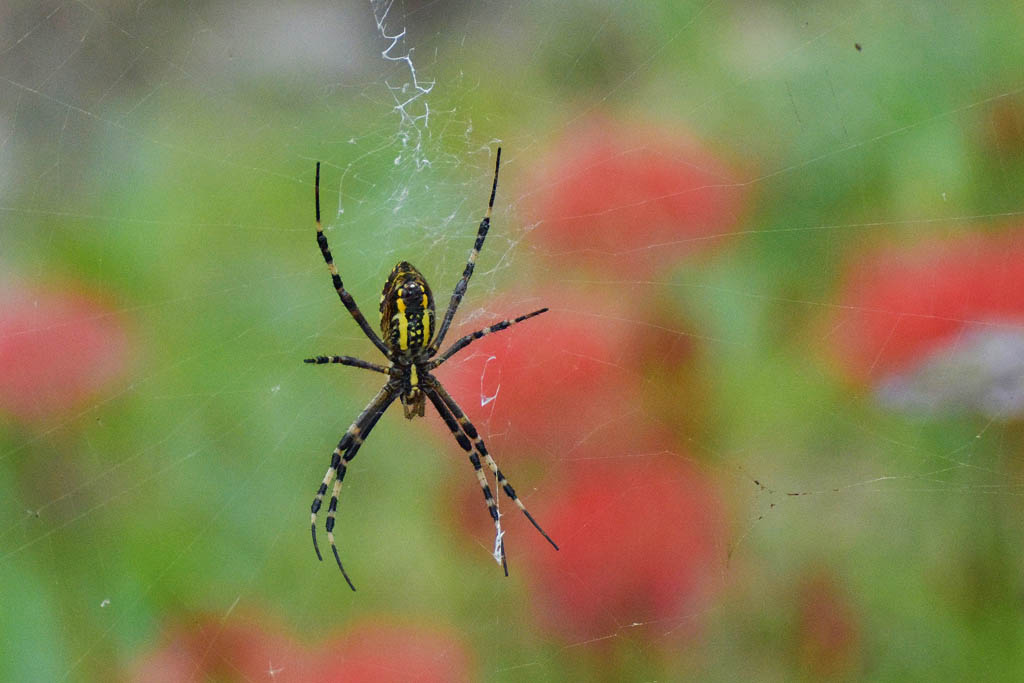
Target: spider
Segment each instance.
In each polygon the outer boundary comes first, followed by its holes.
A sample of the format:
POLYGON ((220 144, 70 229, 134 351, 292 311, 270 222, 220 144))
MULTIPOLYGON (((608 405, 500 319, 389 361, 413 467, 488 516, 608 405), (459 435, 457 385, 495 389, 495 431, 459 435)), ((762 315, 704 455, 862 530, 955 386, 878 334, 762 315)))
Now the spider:
POLYGON ((304 363, 321 364, 335 363, 386 374, 389 379, 351 425, 333 451, 330 465, 311 505, 311 524, 313 544, 318 558, 323 560, 316 538, 317 516, 332 480, 334 481, 325 527, 337 564, 350 588, 355 588, 342 564, 333 534, 339 494, 349 463, 387 408, 397 399, 401 401, 406 419, 424 416, 426 400, 431 402, 461 448, 468 454, 496 529, 495 556, 499 554, 504 572, 508 577, 508 566, 496 502, 481 464, 482 459, 496 476, 497 483, 533 525, 557 551, 558 546, 533 518, 491 456, 477 430, 458 405, 431 372, 475 340, 548 311, 546 307, 512 319, 506 319, 460 338, 442 353, 438 352, 466 290, 488 230, 497 187, 501 148, 498 148, 489 203, 461 278, 455 287, 440 327, 435 333, 435 306, 432 292, 422 274, 408 262, 402 261, 393 268, 384 285, 380 301, 381 337, 372 329, 351 295, 344 288, 321 224, 319 194, 320 163, 316 163, 315 194, 317 241, 340 300, 363 332, 389 362, 386 366, 347 356, 320 356, 305 359, 304 363))

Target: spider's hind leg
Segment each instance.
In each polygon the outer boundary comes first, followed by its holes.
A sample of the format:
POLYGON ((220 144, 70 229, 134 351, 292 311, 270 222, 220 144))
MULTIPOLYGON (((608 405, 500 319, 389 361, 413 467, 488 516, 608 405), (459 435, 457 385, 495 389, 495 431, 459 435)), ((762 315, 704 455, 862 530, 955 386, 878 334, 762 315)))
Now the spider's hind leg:
POLYGON ((436 337, 429 348, 431 356, 435 354, 440 347, 448 331, 457 310, 468 287, 469 281, 475 269, 475 264, 489 230, 492 211, 495 199, 501 155, 501 148, 499 147, 496 153, 494 174, 488 206, 484 217, 479 225, 477 235, 461 278, 456 285, 436 337))
POLYGON ((332 283, 341 301, 362 331, 381 353, 387 356, 389 352, 388 348, 369 324, 350 293, 345 288, 333 259, 321 221, 319 196, 320 162, 316 162, 315 185, 316 240, 332 279, 332 283))

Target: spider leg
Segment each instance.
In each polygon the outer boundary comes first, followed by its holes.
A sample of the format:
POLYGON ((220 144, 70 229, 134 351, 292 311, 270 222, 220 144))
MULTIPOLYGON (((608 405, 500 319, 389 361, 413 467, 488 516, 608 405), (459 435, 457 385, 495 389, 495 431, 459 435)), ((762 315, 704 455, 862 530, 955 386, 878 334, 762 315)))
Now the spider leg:
POLYGON ((340 461, 333 489, 325 526, 330 544, 337 563, 346 581, 352 590, 356 590, 354 586, 343 567, 335 541, 333 530, 339 495, 347 469, 347 463, 354 458, 363 442, 382 415, 387 405, 374 413, 363 431, 354 437, 351 445, 340 461))
POLYGON ((497 540, 500 548, 501 560, 505 576, 508 576, 508 570, 507 561, 497 507, 490 487, 482 468, 479 456, 474 450, 469 438, 464 434, 454 416, 437 393, 430 388, 425 392, 452 433, 458 443, 467 453, 480 485, 490 513, 496 528, 497 540))
MULTIPOLYGON (((454 400, 434 377, 428 376, 424 382, 428 395, 435 393, 455 418, 463 434, 470 439, 475 450, 483 459, 494 474, 499 485, 505 493, 517 506, 540 534, 558 551, 558 546, 536 521, 519 498, 514 489, 505 477, 493 459, 489 454, 483 441, 479 436, 477 430, 454 400)), ((432 399, 437 406, 436 400, 432 399)))
POLYGON ((512 487, 487 451, 484 442, 479 436, 477 430, 454 400, 437 380, 430 376, 428 386, 440 396, 446 406, 453 414, 457 420, 462 430, 473 442, 474 448, 483 458, 496 477, 498 482, 508 497, 512 499, 532 524, 557 551, 558 546, 534 519, 520 500, 512 487))
POLYGON ((311 506, 311 531, 314 548, 319 560, 323 561, 316 538, 316 519, 331 480, 336 478, 325 526, 337 563, 350 587, 356 590, 343 567, 334 541, 333 530, 338 497, 347 468, 347 463, 354 458, 364 440, 386 410, 397 397, 396 387, 389 382, 383 387, 352 424, 333 451, 330 465, 311 506))
POLYGON ((326 364, 333 363, 365 369, 390 375, 391 371, 390 368, 349 356, 320 356, 304 359, 304 362, 308 364, 326 364))
POLYGON ((314 548, 319 560, 322 561, 322 556, 319 549, 316 537, 316 517, 322 504, 323 499, 330 484, 336 473, 340 457, 339 450, 344 442, 344 438, 333 453, 331 463, 318 490, 311 507, 311 529, 314 548))
POLYGON ((501 331, 512 325, 523 321, 548 311, 547 307, 539 310, 523 315, 513 319, 507 319, 500 322, 477 331, 466 335, 455 342, 448 349, 435 359, 429 363, 428 369, 432 370, 477 339, 492 333, 501 331))
POLYGON ((494 177, 487 210, 480 224, 474 245, 469 255, 468 260, 461 279, 456 285, 442 323, 438 331, 437 336, 429 348, 429 355, 435 354, 442 343, 458 307, 465 293, 474 270, 477 257, 482 247, 490 226, 490 219, 496 192, 500 164, 501 148, 499 147, 496 154, 494 177))
POLYGON ((387 357, 389 352, 388 348, 369 324, 359 309, 351 294, 346 291, 332 257, 326 236, 323 232, 320 216, 319 189, 320 165, 318 161, 316 165, 315 188, 315 197, 317 242, 331 275, 333 284, 343 304, 367 337, 387 357))

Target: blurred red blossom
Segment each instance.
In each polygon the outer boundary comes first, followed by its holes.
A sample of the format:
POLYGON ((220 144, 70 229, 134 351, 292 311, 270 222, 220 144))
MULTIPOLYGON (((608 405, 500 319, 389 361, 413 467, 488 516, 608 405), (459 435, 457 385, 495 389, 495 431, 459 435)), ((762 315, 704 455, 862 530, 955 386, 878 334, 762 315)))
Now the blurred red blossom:
POLYGON ((66 414, 100 393, 125 371, 127 363, 128 339, 120 318, 100 297, 85 292, 77 286, 67 286, 62 289, 40 289, 18 281, 0 281, 0 388, 0 410, 27 421, 40 419, 53 414, 66 414))
POLYGON ((802 666, 816 679, 833 677, 846 673, 854 662, 859 643, 859 627, 854 608, 846 592, 831 573, 824 571, 816 571, 804 578, 798 590, 798 619, 797 632, 799 656, 802 666))
POLYGON ((662 634, 686 623, 684 632, 697 626, 695 618, 715 594, 727 544, 723 505, 711 481, 690 462, 634 432, 625 432, 594 445, 587 455, 567 464, 560 480, 544 488, 549 495, 535 504, 535 515, 561 546, 556 553, 544 543, 520 542, 528 562, 534 605, 542 622, 566 641, 573 642, 620 634, 625 629, 655 629, 662 634))
POLYGON ((325 647, 319 672, 309 680, 322 681, 341 680, 354 682, 363 681, 378 683, 416 681, 420 683, 462 681, 471 680, 471 659, 462 643, 451 634, 435 626, 424 628, 389 624, 381 621, 370 621, 361 624, 341 638, 337 648, 325 647))
POLYGON ((169 631, 158 648, 141 656, 133 667, 130 680, 136 683, 168 683, 187 680, 264 681, 372 682, 381 683, 408 681, 427 683, 471 680, 472 661, 462 643, 445 629, 434 626, 428 628, 371 618, 353 625, 344 633, 312 648, 301 645, 279 628, 266 625, 267 620, 233 618, 230 622, 210 617, 189 626, 180 626, 169 631))
MULTIPOLYGON (((669 401, 656 401, 659 413, 684 423, 695 421, 701 410, 685 397, 692 395, 694 347, 682 319, 630 307, 633 297, 611 298, 602 291, 563 288, 544 290, 530 296, 510 293, 496 297, 483 313, 462 321, 453 337, 546 305, 550 311, 505 330, 480 338, 436 371, 438 376, 480 431, 499 462, 509 462, 527 455, 534 457, 567 457, 597 431, 627 419, 644 420, 649 390, 672 393, 669 401)), ((436 419, 432 424, 447 436, 443 423, 436 419)))
MULTIPOLYGON (((636 397, 642 375, 629 365, 630 355, 627 343, 632 323, 620 315, 617 303, 582 292, 542 291, 531 297, 503 295, 488 304, 487 313, 464 321, 453 337, 546 305, 551 311, 476 341, 436 371, 439 378, 481 432, 499 463, 509 462, 527 453, 563 455, 597 426, 619 418, 636 397)), ((448 434, 442 422, 435 420, 434 426, 448 434)))
POLYGON ((843 367, 855 380, 874 386, 885 400, 904 405, 967 405, 991 413, 1020 412, 1022 392, 1016 390, 1024 381, 1024 234, 1020 232, 997 235, 974 235, 903 246, 889 246, 860 255, 845 273, 830 336, 843 367))
POLYGON ((534 181, 533 208, 541 224, 535 234, 556 258, 588 265, 596 271, 635 276, 652 273, 686 255, 718 244, 739 223, 747 193, 747 186, 738 182, 737 171, 678 127, 668 129, 596 117, 573 125, 547 154, 534 181))

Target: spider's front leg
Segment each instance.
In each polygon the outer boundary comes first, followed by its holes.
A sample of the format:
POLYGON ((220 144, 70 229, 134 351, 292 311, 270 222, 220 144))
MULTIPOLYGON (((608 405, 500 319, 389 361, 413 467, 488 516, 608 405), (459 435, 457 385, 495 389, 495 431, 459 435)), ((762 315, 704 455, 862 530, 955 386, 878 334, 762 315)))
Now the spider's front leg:
POLYGON ((339 495, 347 469, 347 464, 354 458, 363 442, 385 411, 397 397, 398 385, 389 381, 367 406, 346 432, 332 453, 331 463, 311 506, 311 530, 313 543, 318 559, 322 560, 316 537, 316 525, 317 515, 332 479, 335 480, 325 526, 332 549, 338 565, 346 581, 354 592, 355 588, 343 567, 335 542, 333 531, 339 495))
POLYGON ((479 456, 474 450, 471 441, 463 432, 454 416, 437 393, 428 389, 427 394, 443 420, 460 446, 466 451, 473 467, 482 491, 496 530, 496 540, 500 553, 501 562, 505 576, 508 576, 508 567, 497 505, 488 482, 484 474, 479 456))
POLYGON ((558 546, 536 521, 521 501, 513 488, 487 450, 475 427, 454 400, 433 376, 428 376, 423 382, 426 393, 459 444, 468 454, 475 471, 496 528, 496 543, 500 547, 501 561, 507 577, 508 571, 498 512, 490 487, 482 470, 481 459, 488 465, 495 477, 498 485, 517 506, 539 533, 558 551, 558 546))

